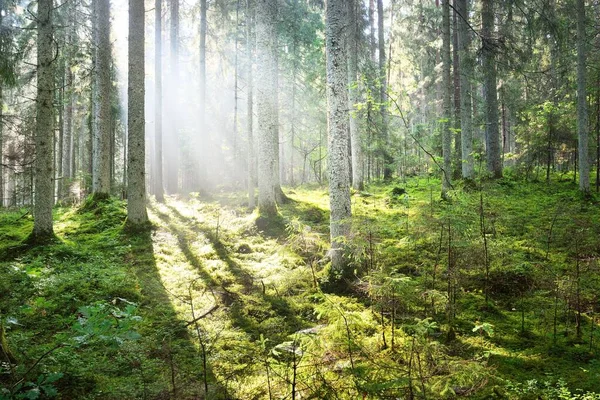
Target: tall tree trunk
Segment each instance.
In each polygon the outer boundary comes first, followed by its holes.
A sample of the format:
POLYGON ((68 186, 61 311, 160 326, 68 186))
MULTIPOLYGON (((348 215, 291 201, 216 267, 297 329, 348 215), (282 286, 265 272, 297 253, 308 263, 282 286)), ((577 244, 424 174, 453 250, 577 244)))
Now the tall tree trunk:
POLYGON ((68 19, 69 23, 67 39, 68 47, 66 57, 65 86, 66 102, 64 120, 64 131, 62 151, 62 174, 63 180, 62 185, 63 191, 59 194, 59 198, 64 199, 68 197, 71 180, 74 176, 73 161, 73 122, 74 92, 73 88, 74 76, 72 67, 73 65, 75 33, 76 28, 75 21, 76 6, 73 4, 69 4, 68 8, 69 17, 68 19))
MULTIPOLYGON (((169 93, 168 106, 171 111, 177 110, 179 75, 178 71, 179 55, 179 0, 170 0, 170 71, 171 81, 169 87, 169 93)), ((170 139, 167 141, 168 145, 165 149, 167 162, 165 166, 166 178, 166 188, 169 194, 177 193, 179 189, 180 150, 179 139, 178 122, 172 111, 169 116, 170 134, 170 139)))
MULTIPOLYGON (((205 146, 209 146, 209 139, 207 134, 208 130, 206 127, 206 88, 207 84, 206 75, 206 46, 207 24, 207 0, 200 0, 200 33, 199 56, 199 78, 200 82, 199 91, 199 102, 200 108, 199 112, 200 124, 200 135, 199 133, 200 140, 205 146)), ((205 190, 207 186, 207 166, 204 158, 199 161, 199 169, 198 173, 199 179, 199 185, 205 190)), ((207 152, 198 152, 202 156, 206 156, 207 152)))
POLYGON ((384 176, 384 180, 389 180, 392 176, 392 168, 393 158, 389 152, 388 116, 387 101, 387 85, 386 62, 384 27, 384 23, 383 0, 377 0, 378 26, 379 67, 380 91, 379 95, 380 99, 381 109, 380 109, 382 121, 381 131, 382 141, 384 148, 382 149, 384 166, 383 170, 384 176))
MULTIPOLYGON (((4 207, 5 204, 4 199, 5 190, 4 192, 4 163, 3 140, 3 93, 2 82, 0 82, 0 208, 4 207)), ((2 17, 0 14, 0 27, 1 25, 2 17)))
POLYGON ((443 7, 442 32, 442 36, 443 42, 442 46, 443 82, 444 86, 442 90, 443 106, 442 139, 443 165, 442 178, 442 198, 447 198, 448 192, 452 186, 451 179, 452 173, 451 156, 452 148, 451 150, 452 136, 451 130, 452 122, 452 103, 453 83, 451 75, 451 65, 452 61, 451 57, 450 44, 451 39, 450 34, 450 0, 443 0, 442 7, 443 7))
POLYGON ((110 74, 111 62, 110 21, 110 2, 101 0, 95 0, 95 10, 97 14, 95 38, 97 39, 95 78, 95 94, 97 98, 95 102, 97 109, 95 125, 96 125, 93 140, 93 183, 92 188, 94 195, 101 199, 110 196, 110 148, 111 126, 111 78, 110 74))
POLYGON ((454 7, 452 13, 452 63, 453 85, 453 99, 454 103, 453 112, 453 127, 452 136, 454 139, 454 145, 453 162, 454 160, 453 176, 458 180, 461 176, 462 153, 461 150, 461 138, 458 133, 461 125, 461 107, 460 84, 459 46, 458 31, 457 0, 453 0, 454 7))
POLYGON ((162 0, 155 0, 155 154, 155 161, 154 194, 158 202, 164 202, 163 175, 163 156, 162 152, 163 148, 162 123, 163 123, 162 116, 162 42, 162 0))
POLYGON ((34 183, 35 187, 34 202, 34 226, 30 239, 35 242, 49 240, 54 236, 52 215, 53 195, 54 184, 53 179, 53 150, 52 146, 54 133, 54 111, 53 107, 54 91, 54 75, 55 71, 54 60, 53 24, 52 20, 53 6, 53 0, 39 0, 37 20, 38 31, 37 44, 37 86, 35 147, 36 153, 34 183))
POLYGON ((252 34, 253 14, 252 0, 246 0, 246 41, 247 63, 247 121, 248 155, 248 163, 247 167, 248 173, 247 177, 248 199, 248 205, 250 209, 254 209, 255 205, 255 180, 256 176, 255 171, 256 165, 254 148, 253 127, 253 38, 252 34))
POLYGON ((348 111, 348 96, 347 83, 348 79, 347 62, 347 52, 345 44, 346 31, 345 0, 328 0, 326 4, 326 44, 327 66, 327 99, 328 103, 329 155, 328 159, 330 200, 330 224, 332 271, 336 273, 343 273, 345 265, 344 256, 344 242, 350 230, 351 207, 350 190, 350 180, 348 168, 348 126, 349 122, 348 111))
POLYGON ((256 0, 256 36, 258 73, 257 78, 257 87, 258 135, 258 187, 259 191, 258 202, 260 215, 273 216, 277 214, 275 191, 275 174, 279 172, 277 166, 278 148, 273 142, 278 142, 278 131, 277 127, 278 119, 276 115, 276 85, 273 74, 275 61, 273 56, 276 50, 274 41, 275 31, 276 0, 256 0))
POLYGON ((588 117, 586 91, 586 43, 585 20, 585 0, 576 0, 577 18, 577 120, 578 142, 579 187, 581 192, 590 193, 590 170, 588 150, 588 117))
POLYGON ((494 178, 498 178, 502 177, 502 166, 500 142, 498 122, 498 110, 496 68, 496 44, 493 36, 494 28, 494 0, 482 0, 482 63, 484 77, 485 117, 486 128, 485 132, 487 159, 487 168, 494 178))
POLYGON ((467 0, 456 0, 457 9, 459 16, 457 23, 458 31, 458 35, 460 78, 460 104, 461 108, 460 117, 461 139, 461 163, 462 177, 465 179, 473 179, 474 174, 473 143, 471 93, 471 85, 470 80, 473 74, 473 62, 469 51, 470 41, 470 37, 468 17, 468 4, 467 0))
POLYGON ((377 45, 376 47, 375 28, 375 0, 369 0, 368 18, 369 20, 369 45, 370 57, 373 63, 377 63, 376 55, 376 51, 377 45))
POLYGON ((145 40, 144 21, 145 13, 144 0, 129 0, 129 26, 128 49, 129 58, 128 77, 128 158, 127 225, 131 228, 135 229, 145 225, 148 221, 146 206, 145 175, 145 113, 144 109, 145 99, 145 51, 144 46, 145 40))
POLYGON ((352 176, 352 185, 354 189, 360 191, 364 189, 364 181, 362 163, 363 163, 362 146, 357 115, 353 115, 354 108, 358 101, 358 23, 356 18, 357 0, 348 0, 348 47, 348 71, 349 101, 348 108, 351 112, 349 119, 351 148, 352 176))

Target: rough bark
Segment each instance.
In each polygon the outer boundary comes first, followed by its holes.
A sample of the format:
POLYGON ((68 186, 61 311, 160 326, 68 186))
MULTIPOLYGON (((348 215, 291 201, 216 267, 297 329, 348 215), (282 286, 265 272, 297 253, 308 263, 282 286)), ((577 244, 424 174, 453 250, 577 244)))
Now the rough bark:
POLYGON ((274 41, 275 31, 276 0, 256 0, 256 30, 257 62, 258 66, 257 75, 256 95, 258 118, 258 203, 260 215, 273 216, 277 214, 275 191, 274 171, 278 173, 277 161, 278 149, 273 142, 278 140, 278 131, 277 127, 278 119, 276 115, 276 85, 272 74, 275 69, 273 56, 276 50, 274 41))
POLYGON ((252 209, 256 206, 255 201, 255 170, 256 164, 254 150, 253 125, 253 40, 252 31, 253 15, 252 0, 246 0, 246 34, 247 72, 247 117, 248 161, 247 170, 248 206, 252 209))
POLYGON ((496 67, 496 44, 493 36, 494 28, 494 4, 493 0, 482 0, 482 61, 485 107, 485 123, 486 125, 485 134, 487 162, 487 168, 494 178, 498 178, 502 177, 502 166, 500 140, 498 122, 499 120, 498 111, 496 67))
POLYGON ((457 8, 457 0, 453 0, 453 4, 454 8, 451 12, 452 16, 452 64, 453 86, 453 126, 452 136, 454 140, 453 161, 453 178, 460 179, 462 174, 461 169, 462 158, 461 143, 460 131, 461 121, 461 107, 460 84, 460 66, 458 30, 458 19, 456 10, 457 8))
POLYGON ((110 193, 110 156, 111 122, 111 78, 110 74, 111 60, 110 25, 110 1, 95 0, 95 9, 97 16, 96 26, 97 32, 93 35, 97 39, 96 54, 95 83, 96 87, 95 94, 98 98, 94 101, 97 109, 93 142, 93 183, 92 188, 94 195, 102 197, 108 197, 110 193))
POLYGON ((127 225, 131 228, 136 229, 144 226, 148 221, 146 206, 145 177, 145 115, 144 106, 145 84, 145 69, 144 62, 145 52, 144 45, 145 41, 144 22, 145 11, 144 6, 144 0, 129 0, 129 26, 128 49, 129 58, 128 65, 128 158, 127 225))
POLYGON ((347 52, 344 38, 346 34, 345 28, 346 22, 344 0, 328 0, 326 7, 326 44, 327 66, 327 99, 328 103, 329 155, 328 159, 330 200, 330 224, 332 271, 342 273, 344 269, 344 242, 350 230, 351 207, 350 190, 350 181, 348 167, 348 127, 349 121, 347 108, 348 102, 347 77, 347 52))
POLYGON ((53 237, 52 207, 54 198, 53 163, 54 111, 53 107, 54 91, 54 75, 55 71, 54 60, 53 23, 52 19, 53 5, 53 0, 39 0, 37 20, 38 31, 37 44, 37 86, 35 147, 36 151, 34 183, 35 187, 34 202, 34 227, 30 239, 35 242, 45 241, 53 237))
POLYGON ((356 0, 348 0, 348 47, 348 73, 349 99, 348 108, 351 112, 349 119, 350 131, 352 167, 352 185, 355 190, 364 190, 364 181, 362 164, 363 160, 361 140, 357 115, 351 115, 358 101, 358 28, 356 17, 356 8, 357 4, 356 0))
POLYGON ((452 61, 450 47, 450 7, 449 0, 443 0, 442 7, 442 37, 443 41, 442 48, 442 54, 443 74, 442 78, 444 86, 442 91, 443 103, 442 136, 443 167, 442 174, 442 198, 447 198, 448 192, 452 186, 451 180, 452 170, 451 160, 452 151, 451 147, 452 141, 451 124, 452 118, 452 103, 453 83, 451 75, 451 65, 452 61))
POLYGON ((155 90, 155 160, 154 193, 157 201, 164 202, 163 173, 163 160, 162 153, 163 149, 162 120, 162 0, 155 0, 155 90))
POLYGON ((458 33, 459 62, 460 74, 460 110, 461 148, 461 170, 463 179, 473 179, 474 175, 473 144, 471 93, 471 86, 470 79, 473 74, 473 62, 469 51, 470 43, 470 38, 468 22, 468 4, 467 0, 456 0, 457 10, 459 15, 457 23, 458 33))
POLYGON ((74 76, 72 68, 74 55, 75 25, 75 5, 69 4, 69 32, 67 38, 67 54, 65 78, 65 89, 66 101, 64 117, 64 131, 62 151, 62 172, 63 182, 62 186, 63 190, 59 195, 60 199, 65 199, 69 193, 70 182, 74 175, 73 166, 73 122, 74 92, 73 88, 74 76))
POLYGON ((381 131, 382 142, 385 147, 382 149, 384 166, 383 170, 384 176, 384 180, 389 180, 392 176, 392 168, 393 158, 388 151, 389 145, 389 136, 388 129, 389 121, 387 105, 387 85, 386 62, 385 40, 384 33, 384 21, 383 0, 377 0, 378 26, 379 68, 380 90, 379 96, 381 106, 380 111, 382 120, 381 131))
POLYGON ((586 91, 586 47, 585 16, 585 0, 577 0, 576 4, 577 12, 577 121, 578 143, 578 152, 579 186, 581 192, 590 193, 590 170, 588 148, 588 117, 586 91))

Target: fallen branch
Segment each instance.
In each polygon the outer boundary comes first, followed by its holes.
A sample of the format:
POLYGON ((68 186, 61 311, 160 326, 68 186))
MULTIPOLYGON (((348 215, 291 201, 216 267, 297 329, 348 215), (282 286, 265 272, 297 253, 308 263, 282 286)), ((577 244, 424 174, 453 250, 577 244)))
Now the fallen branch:
POLYGON ((209 315, 215 311, 219 308, 219 304, 215 304, 207 311, 201 315, 195 318, 191 321, 188 322, 187 321, 185 326, 187 327, 195 323, 209 315))

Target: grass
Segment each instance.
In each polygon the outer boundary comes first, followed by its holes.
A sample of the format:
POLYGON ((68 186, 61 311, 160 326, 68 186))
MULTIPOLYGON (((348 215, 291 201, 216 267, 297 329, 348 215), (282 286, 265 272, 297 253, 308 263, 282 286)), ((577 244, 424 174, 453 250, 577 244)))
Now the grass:
POLYGON ((358 278, 347 295, 325 294, 317 287, 326 281, 329 212, 327 191, 317 188, 296 188, 286 191, 291 201, 281 206, 279 220, 265 225, 244 208, 242 194, 217 195, 210 201, 192 197, 186 201, 168 198, 164 204, 152 203, 148 210, 154 229, 138 233, 124 233, 125 205, 117 200, 97 202, 94 207, 55 209, 55 229, 59 242, 26 250, 18 247, 31 231, 32 220, 25 210, 0 213, 0 310, 7 346, 16 360, 15 367, 0 374, 0 383, 16 396, 32 390, 57 390, 62 398, 95 399, 290 398, 291 392, 315 398, 404 397, 425 392, 428 398, 450 398, 459 394, 480 398, 519 398, 519 391, 505 382, 547 381, 554 385, 561 377, 570 389, 597 390, 600 379, 600 364, 597 358, 599 334, 591 332, 595 298, 600 218, 594 198, 582 199, 572 183, 534 184, 504 180, 484 183, 483 202, 491 281, 485 284, 485 256, 480 228, 480 193, 475 189, 453 191, 451 202, 439 201, 437 180, 416 177, 405 183, 375 184, 352 195, 354 219, 350 263, 358 278), (575 338, 574 312, 565 307, 573 302, 574 264, 578 258, 584 275, 579 281, 584 314, 582 339, 575 338), (451 283, 456 286, 454 330, 457 339, 446 343, 448 260, 456 267, 451 283), (493 335, 472 331, 478 321, 493 325, 493 335), (553 336, 554 309, 557 305, 558 337, 553 336), (491 300, 485 303, 486 286, 491 300))

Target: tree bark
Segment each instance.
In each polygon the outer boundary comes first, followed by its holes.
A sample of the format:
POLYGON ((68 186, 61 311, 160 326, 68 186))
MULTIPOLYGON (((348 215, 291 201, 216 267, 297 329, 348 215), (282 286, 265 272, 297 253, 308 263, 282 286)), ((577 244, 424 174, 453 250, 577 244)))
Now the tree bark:
POLYGON ((256 36, 258 73, 257 78, 257 87, 258 135, 258 184, 259 194, 258 198, 259 214, 269 217, 277 214, 275 191, 275 176, 278 172, 277 160, 278 154, 278 131, 277 126, 278 122, 276 106, 276 93, 277 87, 273 73, 276 69, 274 57, 275 50, 275 26, 276 0, 256 0, 256 36))
POLYGON ((451 147, 452 141, 451 124, 452 118, 452 103, 453 83, 451 75, 451 65, 452 61, 451 57, 450 44, 451 39, 450 34, 450 0, 443 0, 442 5, 442 36, 443 42, 442 46, 443 82, 444 86, 442 91, 443 107, 442 136, 443 167, 441 181, 442 179, 442 198, 448 198, 448 192, 452 186, 451 180, 452 172, 451 157, 452 151, 451 147))
POLYGON ((385 46, 384 23, 383 0, 377 0, 378 26, 379 67, 380 89, 380 93, 379 94, 381 107, 380 111, 382 120, 381 133, 382 141, 384 148, 382 148, 384 166, 383 170, 384 180, 389 180, 392 176, 392 168, 393 158, 388 150, 389 146, 388 120, 387 97, 387 88, 386 59, 385 46))
POLYGON ((93 182, 92 189, 95 196, 106 197, 110 195, 111 184, 110 179, 110 149, 111 127, 111 78, 110 74, 111 62, 110 21, 110 1, 95 0, 95 10, 97 14, 95 38, 97 41, 96 52, 95 84, 96 88, 95 93, 96 98, 95 103, 97 109, 93 142, 93 182))
POLYGON ((69 14, 69 30, 67 42, 68 47, 67 52, 65 84, 66 104, 64 118, 64 131, 62 151, 62 173, 63 181, 62 185, 63 191, 58 195, 62 199, 66 199, 69 194, 71 180, 74 176, 73 163, 73 120, 74 92, 73 88, 74 76, 72 68, 74 55, 75 28, 75 16, 76 8, 74 4, 70 4, 68 12, 69 14))
POLYGON ((256 164, 254 148, 253 127, 253 40, 252 32, 253 16, 252 0, 246 0, 246 41, 247 63, 247 128, 248 150, 248 163, 247 167, 248 173, 247 177, 248 199, 248 205, 250 209, 254 209, 256 205, 255 202, 255 172, 256 164))
POLYGON ((348 78, 347 63, 347 51, 344 38, 346 34, 345 0, 328 0, 326 6, 326 44, 327 66, 327 98, 328 104, 329 154, 328 167, 329 171, 330 211, 330 225, 332 269, 333 273, 343 273, 345 268, 344 251, 344 242, 350 230, 351 207, 350 190, 350 181, 348 167, 348 128, 349 120, 347 108, 348 104, 348 97, 347 82, 348 78))
POLYGON ((586 92, 586 47, 585 16, 585 0, 577 0, 576 4, 577 12, 577 120, 578 144, 579 189, 586 194, 590 192, 590 170, 588 148, 588 116, 586 92))
POLYGON ((34 183, 35 187, 34 200, 34 227, 30 239, 35 242, 45 241, 54 238, 52 212, 54 183, 53 178, 53 160, 54 112, 53 106, 54 92, 54 78, 55 68, 54 64, 53 25, 52 17, 53 9, 53 0, 39 0, 37 20, 38 31, 37 44, 37 84, 36 117, 35 150, 36 148, 34 183))
POLYGON ((155 0, 155 155, 155 164, 154 191, 157 202, 164 202, 163 173, 163 160, 162 153, 163 149, 162 118, 162 32, 162 0, 155 0))
MULTIPOLYGON (((208 147, 209 144, 206 126, 206 88, 207 84, 206 77, 206 46, 207 24, 207 0, 200 0, 200 24, 199 67, 200 91, 199 95, 200 113, 200 141, 208 147)), ((199 163, 198 177, 200 186, 206 188, 207 184, 207 167, 205 161, 201 159, 199 163)), ((206 155, 206 153, 199 152, 199 154, 206 155)))
POLYGON ((362 191, 364 188, 362 144, 361 144, 359 127, 357 115, 351 115, 358 101, 358 29, 358 25, 356 17, 356 12, 357 4, 356 0, 348 0, 348 26, 349 30, 348 35, 348 74, 349 98, 348 109, 352 111, 349 117, 352 166, 352 185, 355 190, 362 191))
POLYGON ((144 45, 145 41, 144 20, 145 13, 144 0, 129 0, 129 28, 128 48, 129 55, 128 78, 128 180, 127 225, 134 229, 140 228, 148 222, 146 207, 145 174, 145 113, 144 109, 145 91, 145 67, 144 63, 145 53, 144 45))
MULTIPOLYGON (((178 69, 179 55, 179 0, 170 0, 170 71, 171 81, 169 87, 168 109, 174 112, 177 108, 179 77, 178 69)), ((165 185, 168 193, 173 194, 179 191, 180 148, 179 143, 179 136, 177 119, 174 115, 175 113, 171 111, 169 120, 170 130, 170 137, 167 142, 168 144, 165 149, 167 162, 165 168, 166 181, 165 185)))
POLYGON ((461 170, 463 179, 473 179, 474 175, 473 144, 471 92, 471 85, 470 80, 473 74, 473 62, 469 50, 470 42, 470 38, 468 22, 468 4, 467 0, 456 0, 457 10, 459 14, 457 23, 458 33, 459 60, 460 74, 460 106, 461 110, 460 115, 461 143, 461 170))

